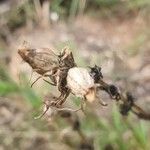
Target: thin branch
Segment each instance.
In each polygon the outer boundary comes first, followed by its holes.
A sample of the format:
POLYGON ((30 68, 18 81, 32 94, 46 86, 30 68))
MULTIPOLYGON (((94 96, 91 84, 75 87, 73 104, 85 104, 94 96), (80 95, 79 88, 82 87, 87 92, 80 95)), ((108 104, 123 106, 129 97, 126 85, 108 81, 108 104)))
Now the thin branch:
POLYGON ((128 115, 128 112, 131 111, 135 114, 138 118, 146 120, 150 120, 150 113, 145 112, 143 109, 136 105, 134 101, 134 97, 130 94, 132 93, 127 92, 125 97, 122 93, 121 93, 115 85, 111 84, 109 84, 105 82, 101 79, 100 78, 99 83, 101 86, 100 85, 99 89, 104 91, 109 95, 111 99, 118 101, 120 101, 123 103, 121 104, 120 105, 120 113, 123 115, 128 115))

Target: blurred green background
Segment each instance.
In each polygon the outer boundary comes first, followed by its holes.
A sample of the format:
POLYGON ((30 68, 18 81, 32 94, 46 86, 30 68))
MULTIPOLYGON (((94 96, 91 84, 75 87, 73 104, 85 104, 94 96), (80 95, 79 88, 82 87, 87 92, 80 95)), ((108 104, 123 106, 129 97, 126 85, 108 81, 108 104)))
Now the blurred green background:
MULTIPOLYGON (((22 61, 17 52, 18 47, 22 44, 25 39, 33 48, 45 47, 49 47, 60 51, 66 44, 72 50, 76 61, 78 65, 83 67, 92 66, 96 64, 102 66, 102 72, 104 76, 104 80, 110 83, 114 83, 124 92, 130 90, 136 98, 136 103, 149 113, 150 111, 150 96, 149 92, 150 86, 150 25, 150 0, 21 0, 0 0, 0 150, 29 150, 33 149, 40 150, 75 150, 80 142, 79 138, 72 130, 67 130, 69 126, 62 118, 52 120, 43 118, 35 121, 34 117, 38 115, 43 109, 42 102, 44 95, 50 92, 59 94, 56 89, 41 80, 36 83, 33 88, 30 88, 30 78, 32 71, 28 64, 22 61), (66 131, 68 136, 71 137, 68 142, 63 136, 66 131), (71 144, 73 140, 76 144, 71 144)), ((93 138, 95 150, 150 150, 150 123, 147 121, 139 120, 137 117, 130 113, 127 118, 121 116, 115 103, 104 93, 100 93, 100 98, 108 103, 108 107, 103 107, 95 102, 92 106, 86 108, 87 113, 86 117, 80 112, 77 113, 81 122, 81 128, 85 135, 93 138)), ((71 95, 64 105, 68 107, 78 108, 81 100, 71 95)), ((33 81, 38 75, 34 73, 31 80, 33 81)))

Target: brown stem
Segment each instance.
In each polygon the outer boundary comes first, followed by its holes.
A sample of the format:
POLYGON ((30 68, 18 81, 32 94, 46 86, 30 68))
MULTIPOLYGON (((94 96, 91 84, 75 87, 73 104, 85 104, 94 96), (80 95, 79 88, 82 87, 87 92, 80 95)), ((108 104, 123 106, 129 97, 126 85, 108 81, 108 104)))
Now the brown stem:
POLYGON ((109 86, 113 86, 115 87, 114 85, 110 85, 105 82, 101 79, 99 81, 100 86, 101 84, 100 90, 104 90, 110 97, 110 98, 115 100, 117 101, 121 101, 123 102, 122 106, 123 105, 126 112, 125 111, 125 115, 127 115, 129 111, 133 111, 131 112, 133 113, 138 117, 141 119, 148 120, 150 120, 150 113, 145 112, 144 110, 135 104, 134 99, 131 95, 130 99, 126 93, 126 98, 123 94, 116 90, 116 92, 117 92, 115 97, 112 97, 112 96, 111 92, 109 88, 111 87, 109 86))

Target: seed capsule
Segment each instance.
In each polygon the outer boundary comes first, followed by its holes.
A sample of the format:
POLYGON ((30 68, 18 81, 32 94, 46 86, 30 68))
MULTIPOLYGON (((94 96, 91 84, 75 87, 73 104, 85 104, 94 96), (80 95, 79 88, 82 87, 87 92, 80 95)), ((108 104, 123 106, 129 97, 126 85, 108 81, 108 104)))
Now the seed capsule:
POLYGON ((77 96, 79 97, 86 98, 88 101, 93 102, 91 101, 95 100, 95 88, 94 81, 87 70, 85 68, 75 67, 70 69, 69 69, 67 77, 67 85, 70 90, 71 88, 71 92, 77 96))
POLYGON ((48 72, 56 70, 56 68, 58 68, 59 64, 58 66, 57 56, 51 49, 47 48, 36 49, 26 48, 20 48, 18 51, 19 54, 25 62, 27 62, 33 69, 35 71, 41 75, 42 75, 48 72))

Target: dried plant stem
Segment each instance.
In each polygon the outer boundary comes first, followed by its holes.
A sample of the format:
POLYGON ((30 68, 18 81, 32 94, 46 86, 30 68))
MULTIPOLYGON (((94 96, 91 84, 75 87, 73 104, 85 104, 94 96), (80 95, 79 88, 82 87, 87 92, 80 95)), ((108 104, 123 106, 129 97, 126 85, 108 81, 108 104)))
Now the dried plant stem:
MULTIPOLYGON (((129 107, 129 108, 126 113, 127 115, 128 111, 129 111, 131 110, 135 115, 141 119, 148 120, 150 120, 150 114, 146 112, 141 108, 134 103, 133 98, 130 102, 127 97, 125 97, 122 93, 118 91, 118 93, 116 93, 117 95, 116 97, 112 97, 111 92, 110 94, 109 89, 110 85, 105 82, 101 79, 100 78, 99 82, 101 86, 101 87, 100 89, 105 91, 110 97, 112 99, 118 101, 123 101, 121 102, 125 105, 128 105, 129 107)), ((114 84, 113 86, 115 87, 114 84)))

